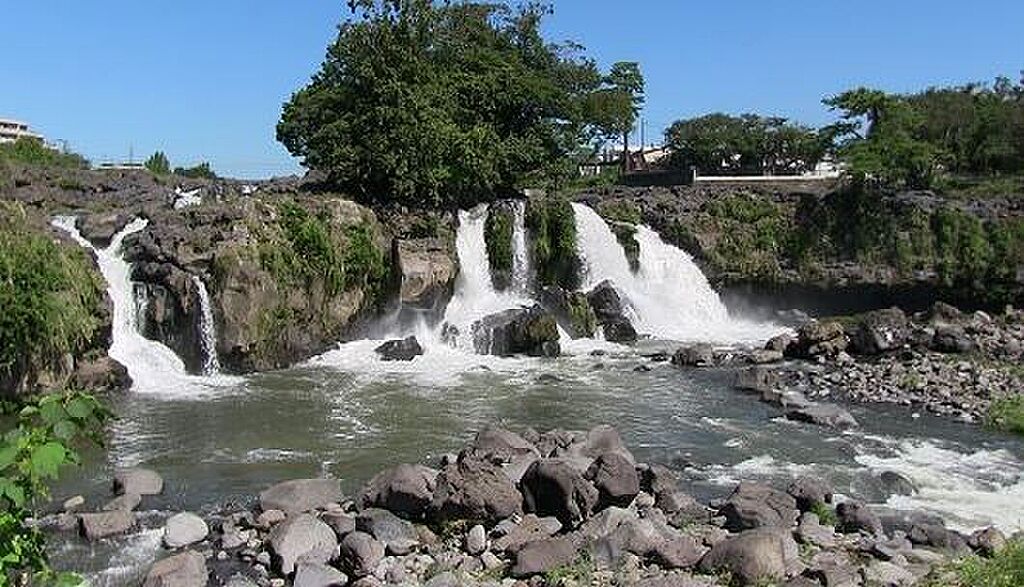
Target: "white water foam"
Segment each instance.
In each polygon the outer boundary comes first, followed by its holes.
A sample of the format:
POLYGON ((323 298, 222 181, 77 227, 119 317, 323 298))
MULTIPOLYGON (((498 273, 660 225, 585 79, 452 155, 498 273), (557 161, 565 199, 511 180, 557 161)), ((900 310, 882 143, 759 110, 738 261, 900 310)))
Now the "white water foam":
POLYGON ((585 265, 584 285, 588 289, 605 280, 611 280, 626 299, 634 324, 639 332, 668 340, 726 343, 762 341, 783 330, 774 325, 753 323, 732 318, 718 296, 691 257, 683 251, 664 242, 657 233, 645 226, 638 226, 635 238, 640 246, 639 271, 635 273, 630 269, 625 253, 608 224, 592 208, 577 203, 572 205, 575 213, 579 251, 585 265))
POLYGON ((987 526, 995 526, 1007 533, 1024 530, 1024 461, 1005 450, 981 450, 974 452, 964 452, 940 446, 934 442, 905 440, 898 443, 896 450, 888 455, 863 454, 855 457, 856 461, 876 474, 885 471, 895 471, 908 477, 920 489, 917 494, 910 496, 897 495, 890 498, 885 505, 900 510, 928 510, 941 515, 950 527, 965 531, 987 526))
POLYGON ((531 270, 525 222, 526 201, 517 199, 513 204, 514 215, 513 234, 513 265, 512 286, 514 290, 525 295, 529 295, 531 270))
POLYGON ((217 388, 233 385, 238 379, 223 376, 213 377, 197 377, 188 375, 183 362, 169 347, 146 338, 139 331, 135 286, 131 279, 131 266, 122 257, 122 245, 125 238, 142 230, 148 225, 148 220, 140 218, 133 220, 114 236, 109 246, 104 249, 97 249, 77 231, 74 216, 58 216, 51 221, 53 225, 69 234, 80 245, 95 253, 98 266, 108 285, 107 290, 113 306, 112 342, 108 355, 126 367, 133 381, 132 390, 138 393, 157 394, 170 397, 205 395, 217 388))
POLYGON ((196 288, 200 309, 200 322, 199 326, 200 340, 204 359, 203 364, 203 375, 216 375, 220 370, 220 366, 216 348, 216 327, 209 294, 204 282, 200 277, 193 275, 192 280, 196 288))

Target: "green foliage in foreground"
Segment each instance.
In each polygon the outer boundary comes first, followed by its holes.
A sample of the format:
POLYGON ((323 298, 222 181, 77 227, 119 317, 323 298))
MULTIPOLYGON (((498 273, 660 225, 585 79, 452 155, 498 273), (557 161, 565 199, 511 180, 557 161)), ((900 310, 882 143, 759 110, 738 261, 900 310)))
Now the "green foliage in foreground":
POLYGON ((1019 587, 1024 584, 1024 540, 1019 539, 1010 541, 1003 549, 989 558, 972 555, 934 573, 923 583, 927 587, 1019 587))
POLYGON ((823 502, 816 502, 811 509, 811 512, 817 515, 821 524, 829 526, 836 526, 838 523, 838 517, 834 508, 823 502))
POLYGON ((103 284, 83 252, 77 248, 61 247, 41 229, 35 230, 24 208, 18 203, 0 202, 0 327, 0 382, 5 381, 12 385, 32 369, 42 369, 60 362, 66 353, 76 354, 86 349, 100 326, 97 308, 103 296, 103 284))
POLYGON ((530 234, 532 259, 540 285, 558 285, 567 290, 573 290, 578 287, 580 279, 579 273, 581 265, 577 250, 577 237, 574 212, 569 201, 559 197, 543 197, 530 200, 527 205, 526 218, 526 226, 530 234))
POLYGON ((62 466, 80 463, 76 445, 84 441, 102 443, 103 423, 111 417, 106 408, 93 396, 78 391, 45 396, 19 409, 15 427, 4 434, 0 443, 0 584, 23 584, 31 579, 34 584, 78 584, 80 580, 72 576, 55 574, 49 567, 45 551, 44 538, 39 530, 26 524, 27 520, 34 516, 33 507, 49 496, 48 484, 58 478, 62 466))
POLYGON ((14 142, 0 144, 0 163, 12 163, 36 166, 76 169, 88 169, 90 164, 88 160, 76 153, 66 153, 46 147, 41 141, 27 138, 21 138, 14 142))
POLYGON ((491 205, 485 224, 485 241, 492 279, 496 288, 502 290, 508 287, 512 276, 514 260, 513 244, 514 230, 514 214, 508 205, 491 205))
POLYGON ((1020 394, 998 398, 991 403, 985 419, 989 425, 997 429, 1003 430, 1024 436, 1024 396, 1020 394))

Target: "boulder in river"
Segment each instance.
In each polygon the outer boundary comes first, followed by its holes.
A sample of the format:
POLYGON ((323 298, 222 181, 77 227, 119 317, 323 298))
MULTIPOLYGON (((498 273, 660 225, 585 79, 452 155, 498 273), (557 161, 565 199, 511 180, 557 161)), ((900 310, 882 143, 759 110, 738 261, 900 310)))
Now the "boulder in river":
POLYGON ((122 495, 128 493, 133 493, 142 496, 159 495, 163 490, 164 481, 162 477, 153 470, 141 468, 130 468, 116 471, 114 475, 113 490, 116 495, 122 495))
POLYGON ((847 348, 848 343, 843 326, 837 322, 827 322, 816 321, 807 323, 799 329, 796 341, 787 346, 785 350, 787 356, 806 359, 815 359, 819 357, 834 358, 847 348))
POLYGON ((185 512, 172 515, 166 522, 164 531, 163 542, 167 547, 172 549, 184 547, 204 540, 209 533, 209 528, 204 520, 195 514, 185 512))
POLYGON ((855 427, 859 425, 855 418, 846 410, 836 404, 824 403, 812 403, 808 405, 793 407, 787 410, 785 414, 786 418, 791 420, 835 428, 846 428, 855 427))
POLYGON ((339 503, 345 499, 339 481, 334 479, 299 479, 279 483, 263 491, 260 495, 260 503, 262 511, 277 510, 287 513, 305 512, 324 507, 330 503, 339 503))
POLYGON ((606 339, 612 342, 633 342, 637 340, 637 334, 632 324, 625 313, 625 306, 619 293, 611 281, 604 280, 587 293, 587 298, 606 339))
POLYGON ((208 580, 208 572, 203 554, 192 551, 186 551, 158 561, 152 566, 144 580, 143 587, 206 587, 208 580))
POLYGON ((512 309, 490 315, 473 324, 472 332, 476 353, 503 356, 523 355, 552 357, 560 354, 558 327, 554 317, 538 305, 528 308, 512 309))
POLYGON ((80 514, 78 518, 81 534, 89 540, 97 540, 125 533, 135 525, 135 515, 130 511, 119 510, 106 512, 80 514))
POLYGON ((374 349, 383 361, 411 361, 416 357, 424 354, 424 350, 414 335, 404 339, 388 340, 374 349))
POLYGON ((438 471, 421 465, 402 464, 378 474, 372 478, 363 491, 361 500, 364 507, 377 507, 384 508, 409 519, 421 519, 430 505, 435 488, 438 471))
POLYGON ((579 292, 569 292, 556 285, 549 285, 541 288, 539 294, 540 304, 555 317, 559 325, 573 338, 590 338, 595 335, 598 324, 597 317, 586 294, 579 292))
POLYGON ((681 367, 704 367, 713 366, 715 362, 714 349, 710 344, 702 343, 680 348, 679 348, 672 357, 672 364, 681 367))
POLYGON ((874 355, 898 349, 908 341, 910 336, 910 325, 906 314, 898 308, 885 309, 868 312, 860 316, 850 334, 850 349, 853 353, 865 355, 874 355))

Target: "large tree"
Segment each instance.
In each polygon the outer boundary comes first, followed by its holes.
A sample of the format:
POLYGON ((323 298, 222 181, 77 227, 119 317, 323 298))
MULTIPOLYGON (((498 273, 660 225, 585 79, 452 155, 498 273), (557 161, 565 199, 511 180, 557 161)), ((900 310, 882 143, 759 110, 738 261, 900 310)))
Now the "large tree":
POLYGON ((286 103, 277 130, 278 139, 308 167, 324 172, 330 182, 364 200, 430 207, 464 205, 502 195, 566 169, 568 157, 588 137, 594 126, 587 118, 591 95, 603 82, 593 62, 581 56, 579 46, 550 44, 541 36, 540 22, 549 9, 533 3, 514 9, 502 4, 434 3, 429 0, 358 0, 350 2, 352 17, 342 24, 319 72, 286 103))

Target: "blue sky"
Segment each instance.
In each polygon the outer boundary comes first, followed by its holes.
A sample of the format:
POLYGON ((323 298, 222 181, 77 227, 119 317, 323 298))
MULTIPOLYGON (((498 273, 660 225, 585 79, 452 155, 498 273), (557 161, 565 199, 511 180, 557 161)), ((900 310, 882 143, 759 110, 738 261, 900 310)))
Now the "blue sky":
MULTIPOLYGON (((297 172, 301 168, 273 138, 281 104, 315 72, 340 20, 348 13, 344 0, 178 0, 174 2, 50 0, 11 1, 3 9, 4 32, 0 39, 0 116, 24 119, 51 138, 68 140, 73 148, 96 161, 127 158, 131 147, 137 159, 162 148, 177 166, 208 159, 219 173, 241 177, 263 177, 297 172)), ((551 38, 578 41, 604 66, 619 60, 641 61, 648 81, 648 137, 656 140, 672 120, 714 111, 737 112, 751 111, 789 117, 814 125, 831 120, 820 97, 861 84, 897 91, 1008 75, 1015 78, 1024 66, 1024 3, 1019 0, 933 1, 913 0, 861 1, 809 0, 692 2, 683 0, 554 0, 555 15, 545 25, 551 38)))

